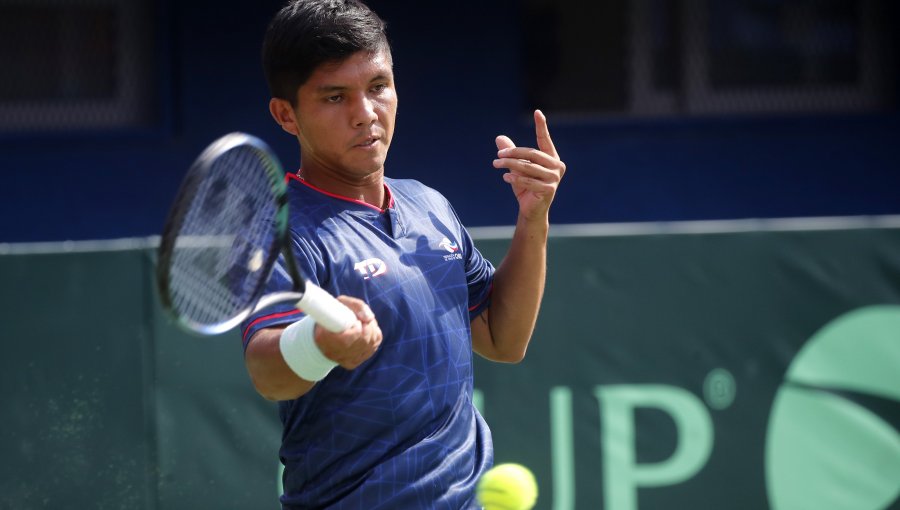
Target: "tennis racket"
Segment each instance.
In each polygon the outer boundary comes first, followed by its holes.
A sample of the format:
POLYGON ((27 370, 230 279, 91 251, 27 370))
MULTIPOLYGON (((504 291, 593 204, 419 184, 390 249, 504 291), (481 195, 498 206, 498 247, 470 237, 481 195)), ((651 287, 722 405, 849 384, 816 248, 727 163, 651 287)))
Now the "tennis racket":
POLYGON ((302 278, 288 243, 288 212, 287 189, 281 165, 269 147, 259 139, 243 133, 231 133, 215 141, 198 157, 185 176, 165 224, 158 252, 157 283, 162 304, 183 329, 203 335, 215 335, 229 330, 257 311, 275 304, 289 301, 331 332, 343 331, 357 320, 353 312, 325 291, 302 278), (284 267, 292 282, 291 291, 262 295, 276 263, 284 267))

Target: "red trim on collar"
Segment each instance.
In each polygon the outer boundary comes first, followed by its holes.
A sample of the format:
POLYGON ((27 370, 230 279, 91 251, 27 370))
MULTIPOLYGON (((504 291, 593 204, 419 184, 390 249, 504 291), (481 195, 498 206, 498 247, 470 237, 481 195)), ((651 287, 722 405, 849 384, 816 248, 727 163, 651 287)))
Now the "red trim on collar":
POLYGON ((295 173, 288 173, 285 178, 286 182, 294 180, 314 190, 327 196, 341 200, 350 202, 370 208, 383 213, 387 210, 394 207, 394 198, 392 193, 386 183, 383 184, 388 198, 388 207, 384 209, 377 207, 363 201, 343 196, 326 191, 311 184, 295 173))

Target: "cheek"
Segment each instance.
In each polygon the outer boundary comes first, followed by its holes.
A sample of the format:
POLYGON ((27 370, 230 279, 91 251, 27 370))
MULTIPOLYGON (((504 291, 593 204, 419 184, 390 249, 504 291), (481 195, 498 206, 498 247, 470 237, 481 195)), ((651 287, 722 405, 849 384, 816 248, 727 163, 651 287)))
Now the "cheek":
POLYGON ((386 93, 381 96, 378 101, 380 106, 383 111, 392 116, 396 113, 397 107, 397 98, 396 94, 392 93, 386 93))
MULTIPOLYGON (((335 124, 326 122, 308 122, 303 124, 303 130, 304 138, 310 142, 317 150, 327 150, 329 146, 334 144, 337 138, 336 134, 335 124)), ((316 116, 316 120, 321 120, 322 116, 316 116)))
POLYGON ((397 110, 397 105, 396 101, 386 101, 381 103, 380 107, 382 122, 389 126, 393 126, 397 110))

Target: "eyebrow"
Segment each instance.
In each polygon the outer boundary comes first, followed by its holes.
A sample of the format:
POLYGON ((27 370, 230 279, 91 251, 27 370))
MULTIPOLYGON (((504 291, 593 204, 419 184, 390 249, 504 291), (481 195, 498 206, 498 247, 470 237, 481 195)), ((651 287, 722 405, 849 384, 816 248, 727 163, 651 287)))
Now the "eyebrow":
MULTIPOLYGON (((317 93, 326 93, 345 91, 350 87, 339 85, 323 85, 316 88, 317 93)), ((391 76, 386 74, 379 74, 371 79, 368 83, 372 83, 386 80, 391 79, 391 76)))
POLYGON ((316 91, 320 93, 327 93, 341 91, 345 90, 349 87, 342 86, 330 85, 324 85, 316 88, 316 91))

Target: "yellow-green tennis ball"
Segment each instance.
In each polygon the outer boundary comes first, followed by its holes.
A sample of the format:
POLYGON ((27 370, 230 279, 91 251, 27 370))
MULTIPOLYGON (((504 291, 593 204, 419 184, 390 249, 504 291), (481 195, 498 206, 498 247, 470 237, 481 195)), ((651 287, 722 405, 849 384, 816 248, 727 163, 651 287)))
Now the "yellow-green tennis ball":
POLYGON ((534 476, 529 469, 519 464, 508 463, 498 465, 483 474, 477 485, 476 496, 479 503, 487 510, 530 510, 535 504, 538 494, 537 484, 534 476))

